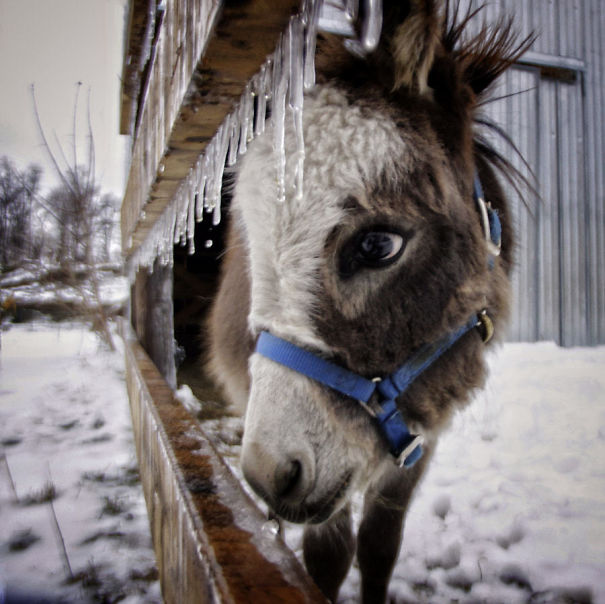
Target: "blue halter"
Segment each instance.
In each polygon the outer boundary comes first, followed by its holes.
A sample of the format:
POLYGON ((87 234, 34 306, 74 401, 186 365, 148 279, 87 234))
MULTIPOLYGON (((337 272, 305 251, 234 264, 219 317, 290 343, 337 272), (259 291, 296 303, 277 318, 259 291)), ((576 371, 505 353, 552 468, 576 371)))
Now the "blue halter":
MULTIPOLYGON (((473 313, 463 325, 434 343, 422 346, 398 369, 387 377, 369 380, 290 342, 265 331, 261 332, 257 342, 255 351, 263 356, 310 378, 342 394, 358 401, 368 413, 374 417, 378 427, 398 465, 410 467, 422 456, 423 436, 411 434, 396 404, 396 399, 408 389, 412 382, 467 333, 476 327, 482 328, 482 340, 487 343, 493 334, 493 325, 487 313, 484 309, 479 314, 473 313), (370 403, 376 393, 377 401, 370 403)), ((484 202, 481 184, 476 176, 473 196, 479 208, 490 255, 490 270, 493 266, 494 257, 499 251, 501 227, 497 213, 484 202)))
POLYGON ((400 465, 410 467, 421 457, 423 436, 411 434, 396 405, 396 398, 406 391, 413 381, 464 335, 475 327, 482 326, 489 320, 486 314, 473 314, 464 325, 432 345, 423 346, 397 370, 385 378, 367 379, 293 344, 266 331, 261 332, 256 345, 256 352, 359 402, 376 420, 378 428, 388 445, 389 451, 400 465), (376 392, 379 401, 371 407, 370 400, 376 392))

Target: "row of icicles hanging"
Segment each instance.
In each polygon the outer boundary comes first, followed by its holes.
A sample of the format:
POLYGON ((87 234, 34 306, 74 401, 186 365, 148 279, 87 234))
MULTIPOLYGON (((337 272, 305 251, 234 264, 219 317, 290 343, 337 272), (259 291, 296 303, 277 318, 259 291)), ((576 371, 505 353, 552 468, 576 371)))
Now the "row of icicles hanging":
MULTIPOLYGON (((287 113, 292 116, 296 150, 296 168, 293 195, 299 197, 303 195, 304 143, 302 121, 304 91, 315 85, 315 47, 318 28, 333 31, 349 36, 355 36, 353 24, 357 18, 360 0, 304 0, 301 12, 291 18, 286 31, 281 35, 276 48, 246 86, 237 106, 225 119, 178 189, 174 199, 166 208, 129 261, 129 272, 132 279, 137 270, 142 267, 152 270, 156 257, 162 265, 172 265, 174 244, 188 245, 189 253, 195 253, 194 241, 195 223, 204 219, 204 215, 210 215, 214 226, 221 221, 221 192, 224 168, 235 164, 239 156, 245 153, 249 142, 270 127, 277 166, 277 201, 283 203, 286 198, 285 167, 285 122, 287 113), (271 113, 270 119, 266 120, 268 106, 271 113)), ((357 54, 369 52, 377 46, 382 24, 382 0, 361 0, 364 4, 360 38, 350 37, 344 43, 350 51, 357 54)), ((210 239, 205 246, 213 245, 210 239)))

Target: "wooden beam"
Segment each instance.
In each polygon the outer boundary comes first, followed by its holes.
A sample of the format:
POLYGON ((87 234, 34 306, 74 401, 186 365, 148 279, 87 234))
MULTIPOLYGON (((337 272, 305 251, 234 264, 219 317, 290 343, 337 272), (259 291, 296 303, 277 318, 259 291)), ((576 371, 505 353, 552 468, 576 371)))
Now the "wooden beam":
POLYGON ((326 602, 324 597, 280 538, 263 532, 264 518, 217 453, 195 419, 175 398, 172 391, 135 338, 129 326, 124 323, 127 380, 140 473, 148 510, 164 599, 169 604, 216 602, 248 603, 253 602, 273 603, 326 602))
MULTIPOLYGON (((299 8, 300 0, 245 0, 225 3, 204 51, 194 61, 189 72, 184 76, 186 61, 178 57, 188 56, 190 40, 167 34, 161 38, 157 62, 164 62, 163 77, 153 75, 147 104, 151 107, 157 105, 155 110, 144 110, 140 129, 133 153, 131 169, 122 210, 122 236, 124 253, 128 256, 144 241, 150 229, 174 196, 181 182, 185 178, 227 114, 235 107, 247 83, 274 49, 280 34, 285 30, 290 16, 299 8), (176 101, 178 109, 172 118, 158 124, 157 111, 168 111, 176 101), (187 77, 186 90, 179 99, 178 90, 182 77, 187 77), (180 45, 169 52, 169 47, 180 41, 180 45), (173 63, 164 57, 173 57, 173 63)), ((187 11, 183 7, 180 13, 167 14, 162 28, 175 29, 175 22, 187 11)), ((195 0, 199 5, 193 15, 198 15, 204 7, 202 0, 195 0)), ((178 0, 173 4, 188 4, 183 0, 178 0)))
POLYGON ((149 57, 151 37, 154 18, 155 0, 130 0, 127 34, 122 70, 121 89, 120 134, 127 135, 133 134, 144 70, 149 57))
POLYGON ((139 342, 150 357, 170 387, 176 389, 177 385, 175 361, 173 290, 173 276, 172 267, 163 265, 156 259, 152 271, 138 271, 131 292, 131 321, 139 342))

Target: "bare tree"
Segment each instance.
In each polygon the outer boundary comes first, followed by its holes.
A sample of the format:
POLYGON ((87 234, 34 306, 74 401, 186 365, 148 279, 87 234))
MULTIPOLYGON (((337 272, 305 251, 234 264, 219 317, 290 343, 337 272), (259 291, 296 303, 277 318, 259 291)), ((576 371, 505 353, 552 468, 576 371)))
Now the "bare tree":
POLYGON ((80 166, 66 175, 70 186, 63 183, 52 190, 45 200, 45 207, 56 223, 58 242, 56 248, 57 260, 62 264, 73 262, 90 264, 109 261, 111 237, 116 218, 118 203, 116 197, 110 194, 102 194, 98 185, 82 187, 86 177, 85 169, 80 166))
POLYGON ((114 229, 117 223, 117 216, 119 215, 120 201, 116 196, 108 193, 102 196, 100 202, 98 225, 98 232, 100 240, 100 258, 105 262, 111 261, 111 245, 113 237, 114 229))
POLYGON ((100 283, 97 264, 109 255, 109 243, 106 238, 112 234, 106 222, 115 219, 116 204, 112 196, 102 195, 95 173, 95 149, 90 117, 90 105, 88 105, 87 118, 86 151, 83 158, 78 157, 77 115, 80 83, 78 83, 73 110, 73 126, 71 154, 69 159, 61 144, 56 140, 58 152, 52 150, 41 122, 33 87, 32 91, 35 115, 42 142, 60 183, 42 203, 56 223, 58 231, 58 261, 73 276, 72 285, 78 286, 79 281, 76 277, 76 265, 81 264, 86 266, 91 289, 80 287, 80 292, 83 299, 83 311, 90 313, 90 320, 105 342, 113 349, 113 341, 108 319, 101 300, 100 283), (110 199, 114 215, 109 215, 110 199))
POLYGON ((41 170, 38 166, 31 165, 22 171, 18 170, 7 157, 1 157, 0 162, 0 266, 4 269, 22 264, 26 260, 33 258, 36 250, 33 244, 31 221, 33 202, 39 190, 41 170))

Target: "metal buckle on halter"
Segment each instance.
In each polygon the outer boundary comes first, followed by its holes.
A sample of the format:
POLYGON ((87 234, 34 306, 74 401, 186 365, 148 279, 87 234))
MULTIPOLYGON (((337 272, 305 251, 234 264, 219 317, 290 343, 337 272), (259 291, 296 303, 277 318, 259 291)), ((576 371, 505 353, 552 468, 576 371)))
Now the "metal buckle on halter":
MULTIPOLYGON (((369 403, 364 401, 360 399, 357 399, 358 402, 362 407, 371 417, 375 418, 377 417, 377 413, 372 408, 369 403)), ((371 381, 375 383, 378 383, 382 381, 382 377, 374 377, 371 381)))
POLYGON ((409 445, 407 445, 396 459, 394 460, 396 465, 399 467, 403 467, 406 460, 415 449, 423 444, 425 440, 423 435, 419 434, 420 435, 414 435, 412 440, 409 445))
POLYGON ((484 344, 487 344, 492 338, 494 334, 494 327, 493 322, 485 309, 477 314, 477 321, 476 326, 478 329, 481 337, 484 344))

